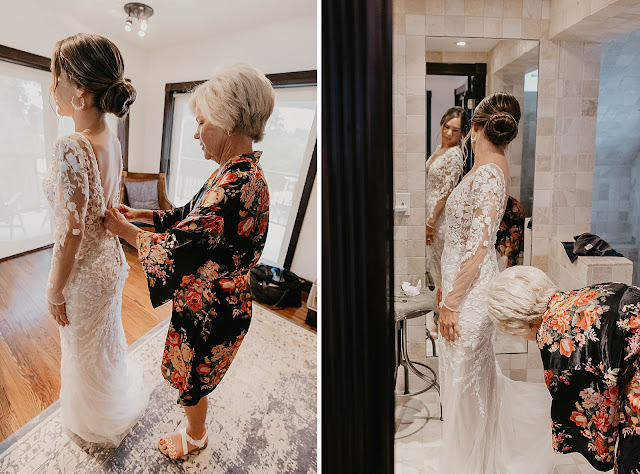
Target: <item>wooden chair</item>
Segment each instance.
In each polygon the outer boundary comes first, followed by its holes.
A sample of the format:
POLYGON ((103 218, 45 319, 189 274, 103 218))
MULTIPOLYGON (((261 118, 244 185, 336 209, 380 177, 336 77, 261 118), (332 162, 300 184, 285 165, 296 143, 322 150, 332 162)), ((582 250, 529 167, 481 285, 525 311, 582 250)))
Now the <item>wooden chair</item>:
MULTIPOLYGON (((124 171, 122 173, 120 196, 122 204, 130 206, 130 203, 126 188, 125 183, 153 181, 157 182, 157 197, 160 210, 170 210, 175 207, 167 197, 166 186, 166 177, 165 173, 139 173, 124 171)), ((145 223, 139 223, 133 222, 139 227, 144 230, 154 231, 153 225, 145 223)))

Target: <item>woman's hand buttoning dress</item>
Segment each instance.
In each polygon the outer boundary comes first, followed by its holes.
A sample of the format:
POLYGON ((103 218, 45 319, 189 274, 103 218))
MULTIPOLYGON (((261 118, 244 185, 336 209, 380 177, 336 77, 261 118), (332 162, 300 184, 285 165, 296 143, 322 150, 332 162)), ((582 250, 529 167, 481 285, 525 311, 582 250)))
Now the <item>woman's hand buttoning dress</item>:
POLYGON ((262 139, 266 122, 273 110, 274 94, 271 84, 261 72, 246 64, 239 64, 224 69, 195 90, 191 103, 198 125, 194 138, 200 142, 205 157, 220 165, 189 203, 171 211, 134 210, 123 206, 107 211, 105 222, 108 228, 135 246, 147 278, 152 305, 157 306, 169 300, 173 301, 173 310, 162 361, 162 372, 166 381, 178 391, 178 403, 184 406, 188 422, 185 429, 162 438, 159 443, 160 452, 174 459, 205 447, 208 441, 206 427, 207 395, 220 383, 231 364, 249 328, 251 319, 251 298, 249 288, 250 269, 259 259, 265 244, 269 219, 269 193, 260 162, 261 152, 253 150, 253 143, 262 139), (130 219, 153 221, 156 233, 145 232, 126 222, 125 215, 130 219))

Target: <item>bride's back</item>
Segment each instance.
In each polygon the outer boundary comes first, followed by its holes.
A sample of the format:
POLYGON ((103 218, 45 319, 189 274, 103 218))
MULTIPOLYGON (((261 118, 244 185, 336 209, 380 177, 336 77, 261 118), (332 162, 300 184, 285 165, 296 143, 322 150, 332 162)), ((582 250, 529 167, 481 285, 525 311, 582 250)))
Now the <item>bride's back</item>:
POLYGON ((100 180, 103 189, 106 208, 117 206, 120 187, 120 179, 122 172, 122 159, 120 142, 108 128, 96 134, 88 130, 82 132, 89 142, 95 156, 99 172, 100 180))

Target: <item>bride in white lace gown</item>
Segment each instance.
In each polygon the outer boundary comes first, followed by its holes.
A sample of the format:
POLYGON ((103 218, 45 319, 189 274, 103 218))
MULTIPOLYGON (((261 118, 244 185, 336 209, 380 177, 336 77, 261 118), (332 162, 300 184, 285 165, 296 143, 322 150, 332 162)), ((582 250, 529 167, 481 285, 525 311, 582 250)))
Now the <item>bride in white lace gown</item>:
POLYGON ((505 147, 517 134, 520 110, 517 100, 511 95, 498 93, 484 99, 477 107, 472 121, 471 140, 476 159, 475 165, 450 195, 445 207, 446 235, 442 261, 442 279, 439 330, 446 341, 441 345, 439 363, 443 412, 442 448, 439 472, 452 474, 495 473, 541 474, 552 470, 551 428, 548 422, 551 400, 544 384, 515 382, 502 375, 495 358, 493 345, 494 327, 487 313, 486 294, 488 283, 498 272, 495 244, 497 231, 505 209, 509 188, 507 163, 504 154, 505 147))
POLYGON ((61 414, 63 425, 87 441, 118 445, 147 405, 149 392, 143 387, 141 368, 126 362, 127 346, 121 319, 122 290, 127 276, 128 267, 119 239, 104 228, 102 219, 107 208, 118 204, 122 160, 119 141, 108 129, 104 114, 110 112, 124 117, 135 98, 135 89, 122 79, 123 68, 122 56, 114 44, 101 36, 79 34, 56 43, 52 60, 53 81, 51 89, 60 115, 73 117, 76 132, 55 141, 53 159, 45 176, 43 187, 52 207, 55 226, 55 239, 51 270, 47 285, 47 295, 50 311, 60 325, 61 351, 61 414))
POLYGON ((458 182, 463 171, 463 155, 459 145, 462 137, 462 132, 466 127, 466 116, 462 107, 452 107, 446 111, 440 121, 442 142, 435 152, 426 162, 426 188, 425 199, 427 220, 426 225, 426 259, 429 272, 436 286, 441 286, 441 257, 444 245, 445 231, 443 215, 445 204, 451 192, 458 182))

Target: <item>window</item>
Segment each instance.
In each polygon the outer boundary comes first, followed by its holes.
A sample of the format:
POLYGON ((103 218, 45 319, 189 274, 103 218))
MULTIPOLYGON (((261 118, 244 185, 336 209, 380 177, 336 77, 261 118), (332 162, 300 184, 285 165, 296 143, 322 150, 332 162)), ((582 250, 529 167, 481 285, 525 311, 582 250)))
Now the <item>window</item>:
MULTIPOLYGON (((312 159, 316 141, 316 122, 317 90, 314 70, 312 79, 302 83, 289 80, 284 84, 280 84, 278 76, 292 76, 288 74, 268 76, 274 84, 276 99, 274 111, 267 124, 263 141, 254 145, 254 149, 263 151, 261 162, 270 191, 270 218, 268 235, 261 262, 283 267, 288 254, 292 254, 290 247, 299 210, 304 212, 308 196, 303 196, 307 177, 315 163, 312 159)), ((193 138, 197 125, 189 106, 190 90, 199 83, 168 84, 165 107, 169 107, 169 123, 165 125, 165 132, 161 170, 167 173, 169 199, 177 206, 185 205, 201 187, 205 181, 217 168, 217 164, 204 158, 198 141, 193 138)))
MULTIPOLYGON (((74 131, 72 118, 59 118, 55 112, 55 104, 48 89, 52 79, 47 58, 0 46, 0 145, 0 259, 43 247, 53 243, 52 222, 49 205, 42 187, 42 182, 52 155, 55 138, 74 131), (5 57, 10 58, 11 62, 1 61, 5 57)), ((124 132, 126 127, 118 127, 121 121, 109 113, 106 120, 115 134, 119 128, 124 132)), ((122 133, 118 136, 122 141, 122 133)))

